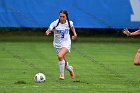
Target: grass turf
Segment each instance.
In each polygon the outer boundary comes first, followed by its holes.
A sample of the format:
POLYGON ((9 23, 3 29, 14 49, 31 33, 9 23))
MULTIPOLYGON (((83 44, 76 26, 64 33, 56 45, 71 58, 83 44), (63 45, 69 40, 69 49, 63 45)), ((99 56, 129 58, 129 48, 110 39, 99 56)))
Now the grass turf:
POLYGON ((38 37, 1 37, 0 40, 0 93, 139 93, 140 89, 140 66, 133 66, 133 58, 139 45, 139 39, 123 38, 81 38, 76 42, 72 44, 71 52, 67 56, 69 63, 75 67, 76 78, 72 81, 68 73, 65 69, 65 80, 63 81, 58 80, 59 72, 58 62, 56 55, 55 50, 52 45, 52 38, 38 37), (36 73, 42 72, 46 75, 47 79, 45 83, 35 83, 33 78, 36 73))

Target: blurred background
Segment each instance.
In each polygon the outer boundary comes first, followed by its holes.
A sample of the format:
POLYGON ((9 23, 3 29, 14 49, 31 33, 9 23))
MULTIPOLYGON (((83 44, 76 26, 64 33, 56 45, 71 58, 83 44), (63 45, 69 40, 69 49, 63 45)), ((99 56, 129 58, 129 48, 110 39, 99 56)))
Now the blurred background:
POLYGON ((58 18, 59 11, 62 9, 66 9, 69 13, 70 20, 72 20, 79 36, 122 36, 122 29, 127 28, 132 29, 129 31, 133 31, 139 28, 140 24, 140 11, 139 13, 140 7, 140 1, 138 0, 81 0, 30 0, 16 0, 18 1, 12 0, 0 0, 0 35, 44 35, 44 33, 48 27, 49 27, 50 23, 58 18))

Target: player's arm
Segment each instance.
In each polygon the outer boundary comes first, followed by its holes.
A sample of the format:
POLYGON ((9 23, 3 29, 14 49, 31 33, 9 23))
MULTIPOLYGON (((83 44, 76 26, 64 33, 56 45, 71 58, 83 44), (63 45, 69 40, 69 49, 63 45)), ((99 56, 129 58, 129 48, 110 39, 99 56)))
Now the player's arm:
POLYGON ((49 28, 48 29, 45 33, 47 36, 51 33, 52 30, 49 28))
POLYGON ((77 34, 72 21, 70 21, 70 25, 72 33, 73 33, 72 40, 76 40, 77 38, 77 34))
POLYGON ((45 33, 47 36, 51 33, 53 29, 56 25, 56 21, 55 21, 51 23, 48 29, 45 33))
POLYGON ((140 29, 138 30, 137 30, 134 32, 130 33, 130 36, 133 36, 140 35, 140 29))
POLYGON ((76 31, 74 27, 71 27, 71 29, 73 33, 72 40, 76 40, 77 39, 77 35, 76 31))
POLYGON ((135 36, 140 35, 140 29, 133 32, 129 32, 128 29, 124 29, 123 33, 127 35, 128 36, 135 36))

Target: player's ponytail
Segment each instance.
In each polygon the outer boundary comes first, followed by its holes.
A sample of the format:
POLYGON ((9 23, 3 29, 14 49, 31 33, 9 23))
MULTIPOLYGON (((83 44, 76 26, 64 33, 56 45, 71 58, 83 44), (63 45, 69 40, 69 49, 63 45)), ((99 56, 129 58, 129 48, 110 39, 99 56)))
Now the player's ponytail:
POLYGON ((68 23, 70 30, 71 32, 71 28, 69 18, 68 14, 66 15, 68 23))
POLYGON ((57 24, 56 27, 59 25, 60 21, 60 19, 59 19, 57 24))

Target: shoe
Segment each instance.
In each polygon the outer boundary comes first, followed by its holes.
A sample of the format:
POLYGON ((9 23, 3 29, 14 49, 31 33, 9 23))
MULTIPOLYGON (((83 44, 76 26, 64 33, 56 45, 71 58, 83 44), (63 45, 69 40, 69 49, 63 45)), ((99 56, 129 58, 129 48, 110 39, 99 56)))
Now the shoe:
POLYGON ((60 75, 59 79, 62 80, 64 80, 64 75, 60 75))

